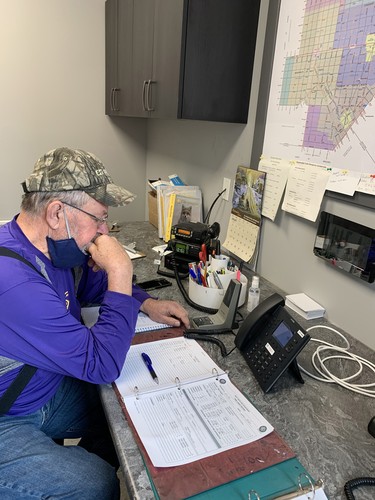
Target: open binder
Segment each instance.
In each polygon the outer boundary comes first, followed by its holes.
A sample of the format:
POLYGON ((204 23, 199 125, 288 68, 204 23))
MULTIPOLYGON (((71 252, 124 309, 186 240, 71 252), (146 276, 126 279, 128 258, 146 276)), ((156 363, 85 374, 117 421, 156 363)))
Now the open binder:
MULTIPOLYGON (((299 491, 299 476, 302 475, 300 482, 302 487, 306 490, 313 485, 315 486, 315 500, 327 499, 319 482, 315 483, 284 440, 274 431, 258 440, 243 446, 227 450, 216 455, 175 467, 154 467, 127 411, 122 397, 116 385, 112 384, 141 453, 156 499, 169 500, 185 499, 190 498, 200 500, 238 500, 256 500, 255 492, 261 500, 275 500, 281 495, 286 493, 295 495, 284 498, 306 499, 311 497, 296 496, 299 491), (249 496, 251 491, 253 496, 249 496)), ((136 335, 133 340, 134 344, 144 343, 181 336, 183 331, 179 328, 171 328, 168 332, 164 330, 136 335)))
MULTIPOLYGON (((260 471, 265 468, 274 466, 296 456, 293 452, 278 434, 274 431, 260 440, 237 448, 231 449, 209 457, 183 465, 172 467, 154 467, 129 415, 116 387, 114 387, 119 399, 121 406, 141 453, 156 498, 164 500, 178 500, 193 497, 205 499, 205 495, 212 491, 221 493, 223 490, 223 495, 219 497, 206 497, 209 499, 213 498, 232 499, 232 492, 231 485, 236 484, 236 489, 241 486, 240 490, 241 495, 248 486, 248 483, 236 483, 253 475, 255 471, 260 471)), ((243 498, 247 500, 247 495, 243 497, 237 495, 233 498, 243 498)), ((290 480, 289 485, 295 485, 290 480)), ((301 465, 300 472, 304 471, 301 465)))
POLYGON ((262 439, 274 430, 272 426, 235 385, 230 380, 227 373, 221 369, 195 340, 190 340, 180 336, 131 346, 121 373, 115 383, 133 423, 150 459, 155 467, 173 467, 188 464, 262 439), (149 369, 142 363, 145 355, 153 367, 154 377, 150 375, 149 369))

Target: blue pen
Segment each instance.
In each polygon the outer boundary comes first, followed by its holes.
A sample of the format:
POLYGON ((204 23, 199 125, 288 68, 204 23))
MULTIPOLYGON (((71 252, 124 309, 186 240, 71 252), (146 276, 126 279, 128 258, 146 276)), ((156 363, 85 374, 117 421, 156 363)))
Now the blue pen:
POLYGON ((194 270, 190 268, 189 271, 190 275, 195 281, 197 280, 197 276, 194 271, 194 270))
POLYGON ((197 272, 198 284, 201 285, 202 285, 201 272, 201 270, 199 264, 197 268, 197 272))
POLYGON ((141 354, 142 358, 152 377, 154 381, 158 384, 159 384, 159 381, 157 376, 153 368, 151 359, 150 358, 146 353, 142 352, 141 354))

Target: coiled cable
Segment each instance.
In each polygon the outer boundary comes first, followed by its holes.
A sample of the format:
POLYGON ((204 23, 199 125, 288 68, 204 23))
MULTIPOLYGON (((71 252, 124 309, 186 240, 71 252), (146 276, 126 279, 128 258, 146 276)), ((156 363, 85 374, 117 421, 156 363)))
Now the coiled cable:
POLYGON ((314 368, 321 376, 320 377, 309 372, 302 366, 298 365, 302 372, 316 380, 326 383, 335 383, 351 391, 373 398, 375 397, 375 390, 371 389, 375 386, 375 382, 367 384, 355 384, 351 382, 362 373, 364 367, 368 368, 375 373, 375 364, 359 356, 349 352, 350 345, 347 339, 339 332, 331 327, 324 325, 317 325, 309 328, 305 331, 309 332, 314 329, 320 328, 332 331, 341 337, 345 343, 345 347, 340 347, 320 339, 312 338, 309 340, 321 344, 313 353, 311 361, 314 368), (325 363, 332 359, 341 359, 354 362, 358 365, 358 370, 352 375, 345 377, 341 377, 337 376, 330 371, 325 363), (327 353, 340 353, 338 354, 331 354, 324 357, 322 353, 327 353))
POLYGON ((353 493, 353 489, 363 486, 375 486, 375 478, 369 477, 360 477, 358 478, 352 479, 345 483, 344 487, 344 491, 345 495, 348 500, 355 500, 355 497, 353 493))

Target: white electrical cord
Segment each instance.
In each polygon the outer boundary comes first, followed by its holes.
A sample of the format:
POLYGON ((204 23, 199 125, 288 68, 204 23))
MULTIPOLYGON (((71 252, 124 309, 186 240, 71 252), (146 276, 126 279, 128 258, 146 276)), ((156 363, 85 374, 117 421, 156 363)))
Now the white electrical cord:
POLYGON ((314 329, 319 328, 327 329, 339 335, 345 341, 346 347, 340 347, 320 339, 311 338, 310 341, 322 344, 314 352, 311 359, 312 364, 315 369, 322 377, 317 376, 309 372, 299 365, 300 370, 307 375, 319 381, 327 383, 335 383, 351 391, 370 397, 375 397, 375 391, 368 388, 375 387, 375 383, 365 384, 357 384, 349 383, 362 373, 363 366, 367 366, 371 371, 375 373, 375 364, 359 356, 349 352, 350 345, 347 339, 338 331, 330 327, 323 325, 311 326, 306 331, 308 332, 314 329), (353 375, 343 378, 337 376, 330 372, 325 363, 332 359, 342 359, 356 362, 358 366, 358 370, 353 375), (324 357, 321 355, 326 351, 341 353, 337 354, 324 357))

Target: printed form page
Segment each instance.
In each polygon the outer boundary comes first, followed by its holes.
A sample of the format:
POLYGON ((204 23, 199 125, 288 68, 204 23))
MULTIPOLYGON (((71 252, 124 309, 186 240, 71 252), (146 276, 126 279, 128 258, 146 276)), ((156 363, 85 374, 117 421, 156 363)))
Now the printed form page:
POLYGON ((199 345, 196 341, 178 338, 132 346, 131 351, 137 355, 126 360, 123 372, 116 384, 122 396, 127 410, 154 466, 159 468, 185 464, 255 441, 272 432, 273 428, 239 390, 230 381, 227 374, 223 373, 199 345), (152 360, 154 368, 161 384, 150 385, 150 375, 142 364, 140 352, 146 352, 152 360), (154 349, 161 348, 160 354, 166 363, 161 363, 154 349), (194 381, 190 382, 181 374, 190 372, 194 381), (138 380, 137 389, 134 393, 134 380, 138 380), (174 377, 174 373, 179 373, 177 385, 174 377), (170 355, 174 348, 178 358, 170 355), (182 370, 179 371, 178 363, 182 364, 182 370), (168 366, 173 369, 168 375, 168 366), (134 378, 136 371, 138 375, 134 378))

